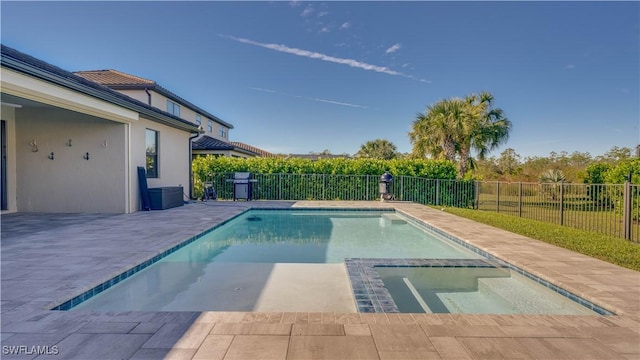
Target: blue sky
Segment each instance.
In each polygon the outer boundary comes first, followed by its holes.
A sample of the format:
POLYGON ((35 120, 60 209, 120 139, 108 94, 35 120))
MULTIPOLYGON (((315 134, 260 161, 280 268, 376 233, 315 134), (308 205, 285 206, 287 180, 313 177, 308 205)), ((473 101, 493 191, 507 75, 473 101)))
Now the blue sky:
POLYGON ((484 90, 490 91, 513 124, 510 140, 492 155, 510 146, 523 156, 547 156, 551 151, 588 152, 598 156, 614 146, 634 147, 640 143, 640 2, 207 2, 1 2, 1 43, 68 70, 115 69, 152 80, 235 126, 229 138, 280 153, 306 153, 327 149, 334 153, 355 153, 364 142, 378 138, 389 139, 404 153, 412 150, 407 134, 417 113, 438 100, 484 90))

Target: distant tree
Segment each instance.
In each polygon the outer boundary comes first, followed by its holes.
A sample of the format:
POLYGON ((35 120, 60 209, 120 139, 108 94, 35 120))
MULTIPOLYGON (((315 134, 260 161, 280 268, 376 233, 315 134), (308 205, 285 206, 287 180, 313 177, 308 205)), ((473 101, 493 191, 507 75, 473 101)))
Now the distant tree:
POLYGON ((521 156, 517 153, 512 148, 508 148, 501 153, 499 158, 496 160, 497 164, 497 168, 501 175, 517 175, 522 169, 521 156))
POLYGON ((625 160, 631 158, 632 151, 631 148, 614 146, 608 151, 604 154, 596 157, 597 161, 605 162, 614 164, 622 160, 625 160))
POLYGON ((540 183, 559 183, 564 182, 566 178, 565 177, 564 173, 560 170, 556 169, 550 169, 540 175, 539 180, 540 183))
POLYGON ((540 185, 542 189, 545 193, 549 194, 552 200, 557 200, 559 193, 559 188, 565 180, 565 175, 561 170, 555 169, 549 169, 540 175, 539 179, 540 185))
POLYGON ((477 94, 471 94, 462 99, 458 98, 444 99, 428 107, 426 112, 417 114, 409 134, 410 140, 413 146, 413 155, 417 157, 431 156, 437 159, 446 159, 457 163, 459 176, 463 177, 469 169, 475 167, 472 152, 476 152, 479 160, 483 160, 489 152, 497 147, 508 139, 511 123, 505 116, 501 109, 493 107, 494 96, 487 92, 481 92, 477 94))
POLYGON ((375 140, 369 141, 361 145, 360 150, 354 155, 355 157, 368 158, 381 159, 388 160, 398 158, 400 154, 398 153, 395 145, 391 142, 385 139, 377 139, 375 140))

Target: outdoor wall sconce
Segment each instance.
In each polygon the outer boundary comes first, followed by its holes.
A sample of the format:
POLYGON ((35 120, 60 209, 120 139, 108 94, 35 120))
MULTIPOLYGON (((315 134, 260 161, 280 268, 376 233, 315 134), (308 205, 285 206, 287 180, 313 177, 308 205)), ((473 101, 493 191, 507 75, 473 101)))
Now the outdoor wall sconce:
POLYGON ((30 145, 32 149, 31 151, 33 152, 37 152, 39 151, 37 145, 36 140, 34 139, 30 142, 29 146, 30 145))
POLYGON ((83 157, 85 160, 89 160, 90 159, 90 155, 87 151, 85 155, 83 155, 83 157))
POLYGON ((72 147, 72 139, 69 139, 66 143, 66 144, 68 147, 72 147))
POLYGON ((54 152, 51 152, 49 156, 47 157, 51 160, 54 160, 54 152))
POLYGON ((106 148, 108 145, 106 138, 101 145, 103 148, 106 148))

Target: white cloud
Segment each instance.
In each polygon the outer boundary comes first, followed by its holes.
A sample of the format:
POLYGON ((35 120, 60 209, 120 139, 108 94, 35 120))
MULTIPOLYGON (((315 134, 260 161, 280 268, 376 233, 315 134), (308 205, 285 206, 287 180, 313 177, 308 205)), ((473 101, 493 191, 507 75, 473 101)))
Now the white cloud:
POLYGON ((323 17, 329 14, 329 12, 325 11, 321 11, 323 12, 319 12, 317 16, 318 18, 323 17))
POLYGON ((271 93, 278 93, 274 90, 269 89, 254 87, 250 87, 248 88, 254 90, 259 91, 271 93))
POLYGON ((315 9, 312 7, 311 6, 307 6, 302 12, 300 15, 303 17, 305 17, 309 16, 315 12, 315 9))
POLYGON ((289 4, 292 7, 296 7, 300 5, 300 1, 296 0, 292 0, 294 1, 290 1, 289 4))
POLYGON ((401 44, 399 43, 397 43, 390 47, 385 51, 387 54, 396 52, 398 50, 401 48, 401 44))
POLYGON ((325 33, 331 32, 330 31, 330 29, 329 28, 325 26, 326 27, 323 27, 320 31, 320 32, 325 33))
POLYGON ((565 66, 565 69, 574 69, 575 67, 575 65, 571 64, 569 64, 565 66))
POLYGON ((370 64, 353 59, 335 57, 320 53, 296 48, 292 48, 284 45, 278 44, 262 43, 247 39, 226 35, 219 34, 219 36, 239 42, 269 49, 294 55, 345 65, 356 68, 395 76, 399 76, 423 82, 430 83, 430 81, 396 71, 386 67, 370 64))
POLYGON ((249 87, 249 89, 264 92, 278 94, 296 98, 301 99, 338 105, 351 107, 367 109, 368 106, 359 105, 345 102, 325 99, 319 98, 315 98, 307 97, 299 95, 295 95, 284 93, 279 92, 274 90, 256 87, 249 87))
POLYGON ((295 96, 295 97, 308 100, 333 104, 345 106, 365 109, 369 107, 361 105, 360 105, 342 102, 337 101, 318 98, 311 98, 300 96, 295 96))
POLYGON ((351 26, 352 25, 348 22, 344 22, 340 27, 340 30, 345 29, 349 29, 351 26))

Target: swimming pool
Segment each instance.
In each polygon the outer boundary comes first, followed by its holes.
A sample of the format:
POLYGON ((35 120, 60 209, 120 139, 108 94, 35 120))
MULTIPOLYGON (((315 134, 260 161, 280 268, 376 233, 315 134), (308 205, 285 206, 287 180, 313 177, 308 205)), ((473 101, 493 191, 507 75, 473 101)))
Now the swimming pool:
MULTIPOLYGON (((291 279, 295 272, 308 272, 307 277, 295 281, 311 283, 322 281, 323 274, 334 272, 331 279, 343 284, 339 292, 350 292, 346 301, 356 305, 353 311, 394 311, 370 305, 363 299, 351 266, 342 264, 358 259, 404 259, 411 258, 447 261, 488 261, 483 254, 460 241, 456 243, 437 231, 418 225, 415 220, 393 211, 380 211, 306 210, 252 210, 244 213, 187 245, 158 260, 151 266, 138 269, 98 287, 59 306, 62 311, 69 309, 107 311, 196 311, 214 310, 235 311, 255 311, 257 304, 264 300, 266 289, 274 283, 275 274, 281 274, 284 267, 289 273, 283 279, 291 279), (301 264, 317 266, 303 268, 301 264), (348 272, 339 272, 345 267, 348 272)), ((279 284, 276 291, 283 293, 289 289, 279 284)), ((329 288, 316 290, 320 293, 334 290, 329 288)))

